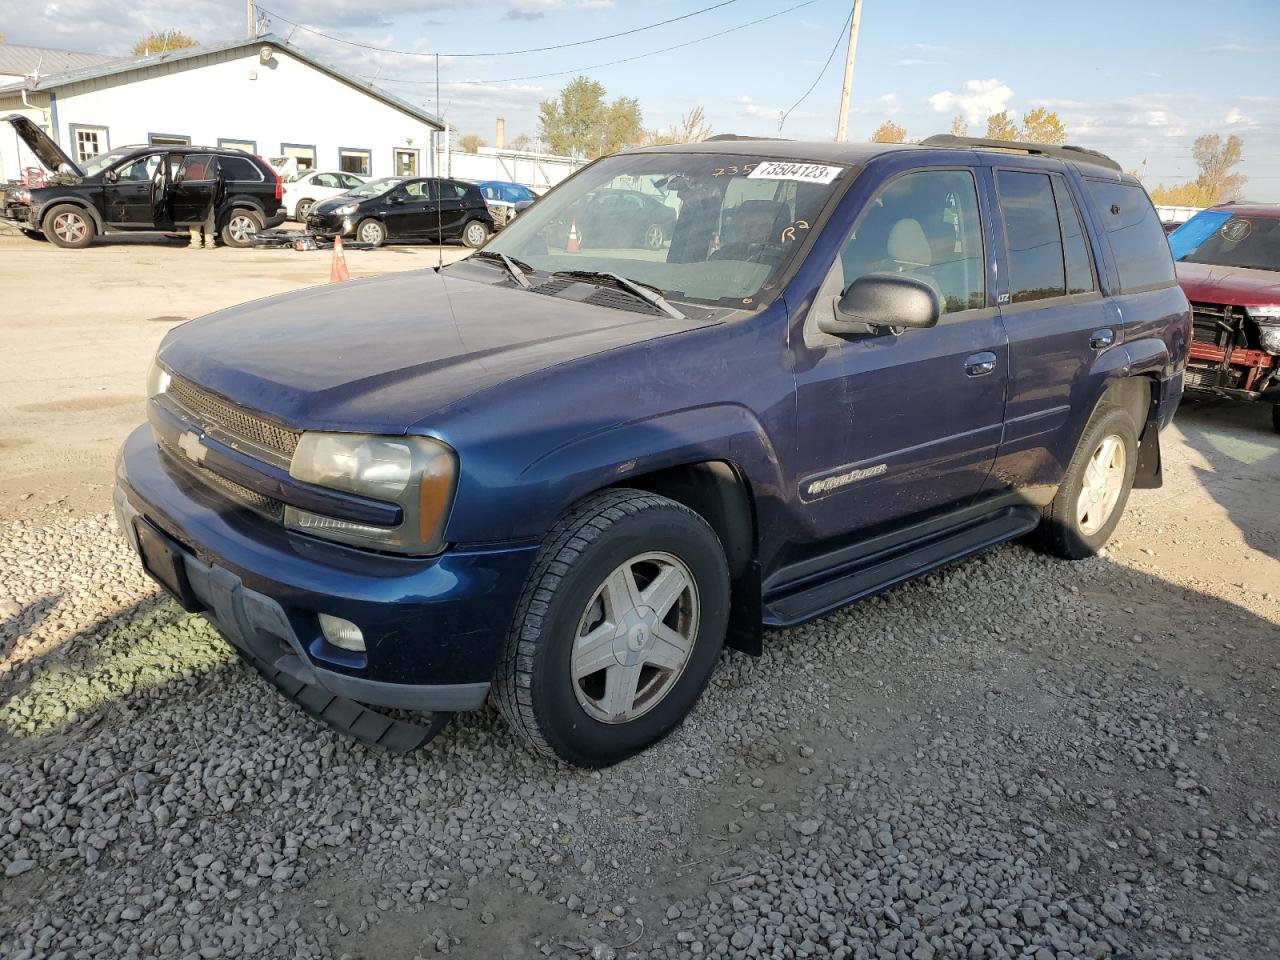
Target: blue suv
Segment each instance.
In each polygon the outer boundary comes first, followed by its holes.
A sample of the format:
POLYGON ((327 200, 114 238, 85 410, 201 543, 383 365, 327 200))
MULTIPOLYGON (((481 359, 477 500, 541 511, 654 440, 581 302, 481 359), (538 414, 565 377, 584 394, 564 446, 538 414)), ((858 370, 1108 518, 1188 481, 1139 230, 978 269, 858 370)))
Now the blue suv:
POLYGON ((800 623, 989 546, 1021 536, 1066 559, 1094 555, 1116 528, 1131 488, 1161 484, 1160 437, 1181 397, 1192 320, 1158 219, 1142 187, 1108 158, 1084 149, 937 137, 916 145, 806 143, 732 138, 624 152, 592 163, 549 194, 468 260, 443 268, 298 291, 224 310, 174 329, 161 344, 149 380, 149 421, 124 442, 114 496, 119 519, 147 570, 189 610, 204 612, 245 659, 310 713, 368 742, 408 750, 434 734, 452 712, 478 708, 490 697, 536 749, 576 765, 607 766, 669 733, 698 699, 725 645, 759 654, 768 628, 800 623), (592 219, 613 190, 642 193, 672 210, 672 232, 656 247, 592 219))

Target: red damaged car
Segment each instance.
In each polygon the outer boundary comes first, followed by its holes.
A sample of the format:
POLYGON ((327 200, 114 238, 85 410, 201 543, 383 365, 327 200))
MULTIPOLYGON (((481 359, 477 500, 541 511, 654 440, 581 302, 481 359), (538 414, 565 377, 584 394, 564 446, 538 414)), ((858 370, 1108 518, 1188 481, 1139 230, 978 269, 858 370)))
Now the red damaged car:
POLYGON ((1231 202, 1203 210, 1168 236, 1181 286, 1192 304, 1194 328, 1184 385, 1188 391, 1246 400, 1260 400, 1272 403, 1273 424, 1280 433, 1280 204, 1231 202))

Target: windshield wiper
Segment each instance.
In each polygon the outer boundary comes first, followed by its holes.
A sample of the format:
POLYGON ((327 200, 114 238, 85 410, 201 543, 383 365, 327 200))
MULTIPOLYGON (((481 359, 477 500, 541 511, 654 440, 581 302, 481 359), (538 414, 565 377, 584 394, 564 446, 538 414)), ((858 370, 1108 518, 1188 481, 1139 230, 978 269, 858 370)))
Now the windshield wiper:
POLYGON ((648 303, 673 319, 686 320, 687 316, 670 304, 656 289, 615 273, 604 271, 580 270, 566 270, 552 273, 550 277, 558 277, 589 282, 605 281, 632 294, 648 303))
POLYGON ((531 284, 527 277, 525 272, 534 269, 529 265, 499 252, 493 251, 480 251, 472 255, 473 258, 493 261, 501 264, 507 271, 513 280, 521 287, 526 290, 531 289, 531 284))

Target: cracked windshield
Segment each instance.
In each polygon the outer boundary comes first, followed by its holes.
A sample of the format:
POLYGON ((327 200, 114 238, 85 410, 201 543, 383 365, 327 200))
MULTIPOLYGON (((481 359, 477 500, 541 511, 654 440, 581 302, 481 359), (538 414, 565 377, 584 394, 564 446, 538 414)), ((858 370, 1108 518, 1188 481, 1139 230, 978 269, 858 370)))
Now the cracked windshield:
POLYGON ((604 271, 659 289, 668 298, 750 307, 769 294, 785 275, 828 199, 848 174, 848 166, 758 159, 732 154, 654 154, 616 156, 591 166, 536 205, 487 246, 487 250, 506 255, 538 271, 604 271))

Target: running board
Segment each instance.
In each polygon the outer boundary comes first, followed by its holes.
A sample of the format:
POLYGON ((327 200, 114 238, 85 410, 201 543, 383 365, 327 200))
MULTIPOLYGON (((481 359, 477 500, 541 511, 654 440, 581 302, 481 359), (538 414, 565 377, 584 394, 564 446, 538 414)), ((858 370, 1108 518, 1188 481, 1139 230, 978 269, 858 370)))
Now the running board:
POLYGON ((1042 514, 1032 506, 1020 505, 1006 507, 940 533, 876 552, 837 569, 820 580, 810 579, 801 584, 780 588, 765 597, 764 623, 774 627, 789 626, 817 617, 996 544, 1028 533, 1038 525, 1042 514))

